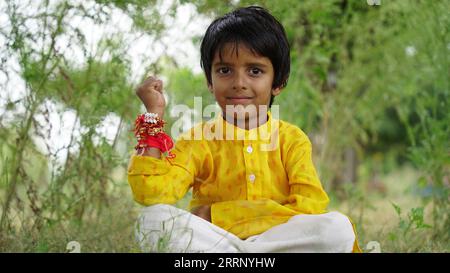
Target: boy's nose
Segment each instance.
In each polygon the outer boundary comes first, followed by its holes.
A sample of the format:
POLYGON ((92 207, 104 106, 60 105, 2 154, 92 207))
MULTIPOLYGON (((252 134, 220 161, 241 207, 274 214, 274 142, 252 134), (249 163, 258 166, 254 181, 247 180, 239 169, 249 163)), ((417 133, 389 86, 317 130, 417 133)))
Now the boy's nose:
POLYGON ((246 80, 245 73, 239 72, 234 74, 236 75, 235 76, 233 80, 233 89, 236 90, 247 89, 247 85, 246 80))

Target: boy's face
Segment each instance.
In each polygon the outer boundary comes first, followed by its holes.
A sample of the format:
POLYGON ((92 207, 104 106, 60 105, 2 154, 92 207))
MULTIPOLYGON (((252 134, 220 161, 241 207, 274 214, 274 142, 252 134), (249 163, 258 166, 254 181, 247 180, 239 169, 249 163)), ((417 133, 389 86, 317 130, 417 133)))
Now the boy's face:
MULTIPOLYGON (((208 87, 214 95, 226 118, 230 118, 235 119, 244 116, 233 113, 226 113, 226 105, 234 106, 241 105, 245 107, 249 105, 255 106, 257 111, 245 111, 245 122, 251 119, 257 118, 260 114, 266 117, 266 113, 259 113, 259 105, 269 106, 271 95, 277 96, 281 91, 281 88, 272 89, 272 85, 274 77, 274 68, 269 58, 256 55, 244 45, 240 44, 236 49, 234 43, 229 43, 224 46, 221 60, 219 56, 219 52, 216 52, 212 63, 211 80, 213 84, 208 87)), ((249 107, 245 109, 256 109, 253 107, 249 107)))

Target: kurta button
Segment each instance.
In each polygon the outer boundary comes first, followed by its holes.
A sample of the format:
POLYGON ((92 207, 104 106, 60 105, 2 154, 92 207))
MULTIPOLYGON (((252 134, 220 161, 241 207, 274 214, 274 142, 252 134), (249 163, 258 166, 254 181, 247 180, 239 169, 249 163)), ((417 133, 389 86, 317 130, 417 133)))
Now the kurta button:
POLYGON ((252 153, 253 149, 251 146, 248 146, 247 148, 247 152, 250 153, 252 153))
POLYGON ((249 176, 249 180, 252 182, 255 180, 256 176, 254 174, 250 174, 249 176))

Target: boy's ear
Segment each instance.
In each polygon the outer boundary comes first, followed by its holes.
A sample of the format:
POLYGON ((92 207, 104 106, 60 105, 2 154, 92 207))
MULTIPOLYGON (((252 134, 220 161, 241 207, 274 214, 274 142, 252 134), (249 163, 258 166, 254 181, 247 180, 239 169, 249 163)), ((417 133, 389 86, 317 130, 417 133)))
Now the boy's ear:
POLYGON ((280 94, 282 90, 282 87, 278 87, 276 88, 275 88, 271 90, 271 94, 274 96, 276 96, 280 94))
POLYGON ((208 90, 212 93, 213 93, 213 91, 212 84, 207 83, 208 90))

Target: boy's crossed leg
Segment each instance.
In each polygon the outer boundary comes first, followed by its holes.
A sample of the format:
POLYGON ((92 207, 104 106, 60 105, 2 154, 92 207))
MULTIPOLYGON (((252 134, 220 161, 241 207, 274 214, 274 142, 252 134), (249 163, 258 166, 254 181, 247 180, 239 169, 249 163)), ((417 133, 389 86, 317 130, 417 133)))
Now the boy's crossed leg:
POLYGON ((223 252, 227 253, 246 252, 352 252, 355 235, 351 223, 346 216, 338 212, 331 212, 313 215, 305 214, 293 216, 288 222, 275 226, 263 233, 243 240, 221 228, 207 221, 188 212, 169 205, 159 204, 143 208, 136 227, 136 237, 140 244, 142 251, 147 252, 223 252))

